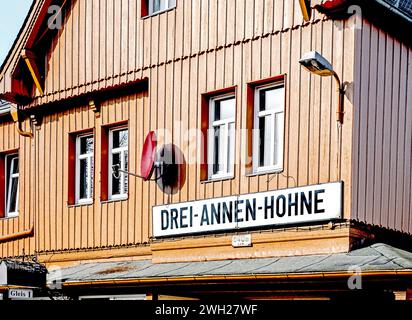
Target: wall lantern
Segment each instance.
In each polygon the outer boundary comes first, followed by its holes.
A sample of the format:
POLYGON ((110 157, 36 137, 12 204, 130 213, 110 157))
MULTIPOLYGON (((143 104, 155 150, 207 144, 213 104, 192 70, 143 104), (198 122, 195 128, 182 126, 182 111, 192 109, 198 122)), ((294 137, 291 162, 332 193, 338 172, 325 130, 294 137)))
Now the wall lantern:
POLYGON ((345 85, 341 81, 339 77, 333 68, 329 61, 316 51, 312 51, 303 55, 299 62, 306 70, 314 74, 324 77, 333 76, 337 84, 338 102, 337 117, 337 121, 342 124, 343 122, 344 111, 343 106, 345 90, 345 85))

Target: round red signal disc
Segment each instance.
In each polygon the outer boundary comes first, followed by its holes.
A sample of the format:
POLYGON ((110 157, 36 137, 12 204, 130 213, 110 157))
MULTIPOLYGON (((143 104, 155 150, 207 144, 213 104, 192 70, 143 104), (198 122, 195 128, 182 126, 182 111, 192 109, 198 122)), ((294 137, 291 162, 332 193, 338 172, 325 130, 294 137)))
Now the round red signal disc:
POLYGON ((150 131, 146 137, 143 148, 141 160, 141 176, 142 176, 144 180, 149 180, 153 172, 154 164, 155 164, 156 148, 157 144, 156 139, 156 134, 154 131, 150 131))

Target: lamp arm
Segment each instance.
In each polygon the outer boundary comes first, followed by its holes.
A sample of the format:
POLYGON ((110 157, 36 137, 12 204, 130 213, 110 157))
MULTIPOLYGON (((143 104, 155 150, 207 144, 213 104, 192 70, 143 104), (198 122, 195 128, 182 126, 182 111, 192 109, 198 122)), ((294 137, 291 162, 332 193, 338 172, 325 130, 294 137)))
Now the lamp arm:
POLYGON ((343 123, 344 117, 344 98, 345 90, 344 86, 339 77, 335 71, 333 71, 333 76, 336 82, 337 86, 337 90, 338 102, 337 117, 337 121, 341 124, 343 123))

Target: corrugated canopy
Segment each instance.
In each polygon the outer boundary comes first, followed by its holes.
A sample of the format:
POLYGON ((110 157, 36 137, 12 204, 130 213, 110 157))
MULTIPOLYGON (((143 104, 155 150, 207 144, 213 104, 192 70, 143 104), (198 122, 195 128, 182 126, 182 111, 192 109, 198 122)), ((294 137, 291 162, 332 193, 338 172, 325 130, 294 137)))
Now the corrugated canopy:
POLYGON ((154 264, 149 260, 124 262, 88 263, 53 271, 49 271, 48 280, 49 285, 57 283, 73 284, 83 282, 116 281, 136 279, 145 280, 155 280, 161 278, 166 278, 171 281, 176 278, 197 278, 215 276, 219 277, 279 275, 289 275, 329 273, 347 273, 360 268, 363 273, 380 271, 401 272, 412 270, 412 253, 383 244, 374 244, 374 245, 347 253, 340 253, 325 255, 315 255, 271 258, 194 262, 154 264))

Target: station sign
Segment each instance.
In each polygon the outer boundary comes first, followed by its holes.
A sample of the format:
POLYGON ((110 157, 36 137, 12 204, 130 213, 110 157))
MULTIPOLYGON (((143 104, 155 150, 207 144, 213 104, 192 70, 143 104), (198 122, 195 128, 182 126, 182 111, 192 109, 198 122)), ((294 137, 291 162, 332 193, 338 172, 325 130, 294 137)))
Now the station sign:
POLYGON ((29 289, 9 289, 8 291, 8 295, 9 299, 18 300, 28 300, 33 299, 33 290, 29 289))
POLYGON ((329 183, 279 190, 234 196, 158 206, 153 207, 152 213, 153 217, 153 234, 156 238, 171 236, 207 233, 222 231, 232 231, 263 227, 271 227, 275 228, 279 226, 336 220, 342 218, 342 204, 343 182, 338 182, 329 183))

